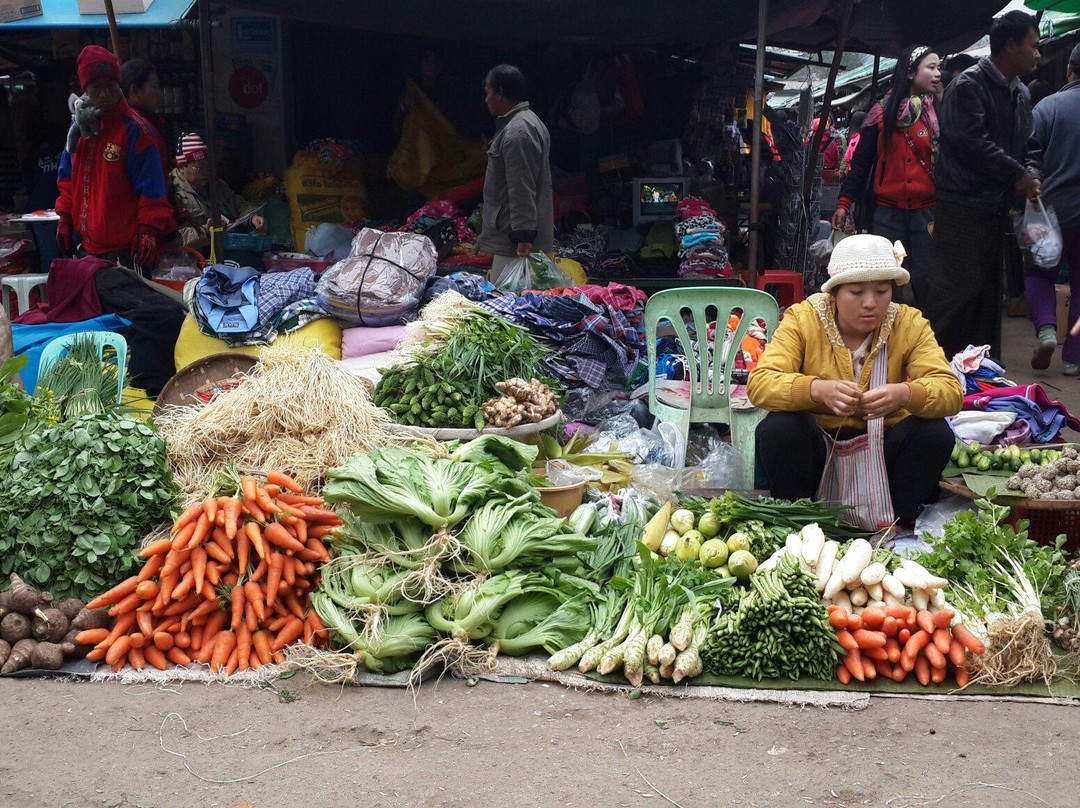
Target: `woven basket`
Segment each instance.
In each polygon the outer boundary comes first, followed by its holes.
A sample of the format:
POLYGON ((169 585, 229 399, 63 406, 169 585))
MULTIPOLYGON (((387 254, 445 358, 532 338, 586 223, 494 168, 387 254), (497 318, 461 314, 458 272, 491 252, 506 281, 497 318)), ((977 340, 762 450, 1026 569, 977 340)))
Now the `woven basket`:
POLYGON ((218 353, 199 359, 176 373, 166 384, 158 396, 152 415, 156 418, 168 406, 195 406, 205 402, 197 395, 197 391, 223 384, 238 374, 248 373, 258 361, 253 357, 237 353, 218 353))

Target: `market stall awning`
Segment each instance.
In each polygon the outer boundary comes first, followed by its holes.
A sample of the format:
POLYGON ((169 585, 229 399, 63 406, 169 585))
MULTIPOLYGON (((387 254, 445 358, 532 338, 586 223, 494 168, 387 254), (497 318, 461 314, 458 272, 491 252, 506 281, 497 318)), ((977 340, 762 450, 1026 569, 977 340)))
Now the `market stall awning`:
MULTIPOLYGON (((0 32, 33 29, 73 28, 109 28, 107 15, 84 15, 79 12, 76 0, 43 0, 42 5, 43 13, 38 16, 10 23, 0 23, 0 32)), ((194 4, 195 0, 154 0, 149 9, 142 13, 116 14, 118 28, 154 28, 169 27, 182 20, 194 4)))

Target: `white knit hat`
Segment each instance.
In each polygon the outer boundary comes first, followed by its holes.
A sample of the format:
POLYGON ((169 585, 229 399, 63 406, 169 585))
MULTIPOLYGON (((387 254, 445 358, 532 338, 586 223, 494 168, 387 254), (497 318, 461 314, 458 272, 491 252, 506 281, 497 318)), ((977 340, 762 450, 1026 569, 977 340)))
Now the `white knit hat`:
POLYGON ((864 234, 846 237, 834 247, 828 268, 829 278, 822 287, 822 292, 828 292, 839 285, 880 281, 893 281, 900 285, 908 284, 911 275, 901 265, 907 254, 901 242, 890 243, 886 237, 864 234))

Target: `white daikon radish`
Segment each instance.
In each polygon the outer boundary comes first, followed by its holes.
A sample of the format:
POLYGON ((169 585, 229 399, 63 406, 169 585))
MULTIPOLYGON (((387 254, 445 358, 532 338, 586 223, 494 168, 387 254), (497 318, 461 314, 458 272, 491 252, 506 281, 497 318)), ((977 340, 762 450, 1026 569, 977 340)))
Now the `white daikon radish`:
POLYGON ((887 573, 880 582, 884 590, 896 598, 903 599, 906 593, 903 585, 891 574, 887 573))
POLYGON ((879 584, 888 571, 884 564, 880 562, 876 562, 868 565, 862 572, 860 576, 862 584, 867 586, 879 584))
POLYGON ((884 596, 883 588, 880 583, 875 583, 866 586, 867 592, 871 601, 882 601, 884 596))
POLYGON ((813 568, 817 563, 820 554, 826 539, 825 534, 815 522, 804 527, 800 532, 800 536, 802 540, 802 556, 805 562, 813 568))
POLYGON ((844 588, 845 584, 841 576, 840 564, 838 564, 834 569, 829 578, 823 592, 823 597, 827 600, 833 600, 844 588))
POLYGON ((909 559, 902 559, 900 563, 901 568, 908 569, 913 571, 923 576, 927 582, 923 588, 932 589, 938 589, 948 586, 948 580, 934 575, 921 565, 909 559))
POLYGON ((885 608, 888 604, 883 601, 879 600, 868 602, 867 606, 870 607, 885 608))
POLYGON ((884 597, 884 601, 887 606, 903 606, 907 604, 904 598, 895 596, 890 593, 886 592, 884 597))
POLYGON ((912 595, 912 604, 917 611, 922 611, 927 609, 929 605, 929 595, 926 589, 915 589, 912 595))
POLYGON ((846 591, 840 590, 831 600, 831 604, 839 606, 851 613, 853 607, 849 596, 846 591))
POLYGON ((785 540, 785 547, 788 553, 797 558, 801 558, 802 546, 802 540, 799 534, 792 533, 788 535, 785 540))
POLYGON ((850 598, 853 605, 858 607, 865 606, 869 599, 867 591, 863 588, 860 587, 851 593, 850 598))
POLYGON ((816 568, 817 575, 815 583, 816 588, 820 592, 824 591, 835 567, 836 559, 839 547, 839 543, 833 540, 829 540, 824 543, 817 561, 816 568))
POLYGON ((788 554, 788 551, 786 547, 781 547, 776 551, 765 561, 758 566, 758 571, 766 571, 775 567, 782 557, 788 554))
POLYGON ((942 588, 936 588, 931 590, 930 591, 930 602, 935 611, 943 608, 945 603, 945 595, 942 588))
POLYGON ((850 545, 837 567, 844 585, 849 584, 859 579, 862 572, 871 561, 873 549, 869 542, 864 539, 855 539, 850 545))
POLYGON ((910 589, 925 589, 928 583, 928 576, 912 568, 900 566, 893 574, 893 577, 904 586, 910 589))

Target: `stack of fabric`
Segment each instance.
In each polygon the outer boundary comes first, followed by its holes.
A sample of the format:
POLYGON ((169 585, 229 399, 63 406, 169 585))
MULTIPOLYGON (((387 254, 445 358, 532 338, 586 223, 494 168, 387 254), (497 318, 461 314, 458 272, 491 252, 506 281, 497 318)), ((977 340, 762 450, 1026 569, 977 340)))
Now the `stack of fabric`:
POLYGON ((644 325, 645 294, 634 288, 614 283, 606 287, 586 286, 549 290, 543 294, 503 295, 481 303, 483 307, 527 328, 553 351, 544 363, 545 369, 566 388, 585 387, 603 390, 625 387, 636 377, 645 354, 644 325))
POLYGON ((576 230, 567 237, 555 251, 555 256, 559 258, 565 258, 578 262, 588 276, 593 276, 596 272, 603 257, 607 251, 607 233, 597 229, 576 230))
POLYGON ((963 416, 969 411, 980 411, 984 413, 1015 413, 1016 418, 1012 425, 995 439, 994 443, 1004 444, 1013 443, 1048 443, 1055 440, 1066 426, 1080 432, 1080 420, 1073 416, 1061 402, 1051 400, 1039 384, 1001 387, 965 396, 963 411, 957 417, 963 416))
POLYGON ((1005 377, 1005 368, 989 357, 990 345, 977 347, 969 345, 967 349, 955 355, 952 360, 951 367, 968 394, 978 393, 1002 387, 1010 387, 1016 384, 1005 377))
POLYGON ((699 279, 730 277, 732 273, 724 238, 724 229, 715 211, 703 200, 697 197, 687 197, 678 204, 675 229, 680 241, 680 277, 699 279))

